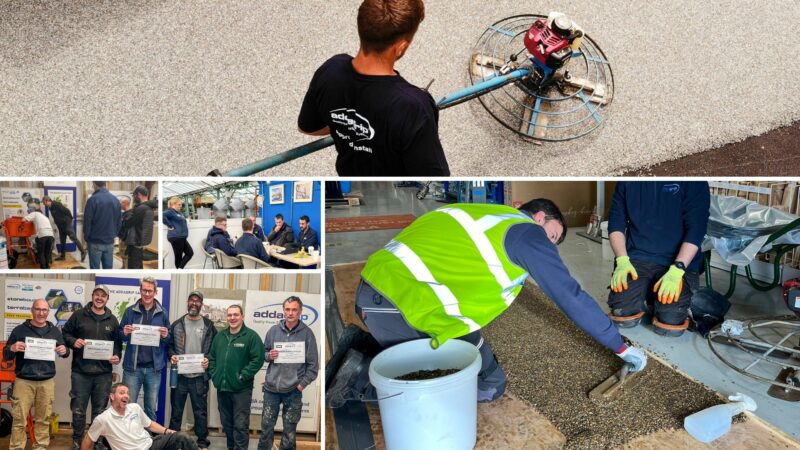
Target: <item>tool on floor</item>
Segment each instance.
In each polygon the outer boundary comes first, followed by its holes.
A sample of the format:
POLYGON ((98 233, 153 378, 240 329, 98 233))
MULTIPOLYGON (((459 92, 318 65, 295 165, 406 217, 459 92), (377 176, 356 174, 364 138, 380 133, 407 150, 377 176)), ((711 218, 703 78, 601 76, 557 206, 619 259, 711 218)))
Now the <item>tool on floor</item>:
POLYGON ((627 390, 637 384, 644 369, 637 372, 632 371, 633 365, 629 363, 625 363, 622 368, 589 392, 589 399, 604 402, 610 402, 615 400, 627 390))
POLYGON ((688 416, 684 420, 684 427, 691 436, 701 442, 708 443, 720 437, 725 434, 730 430, 733 417, 745 411, 755 411, 757 406, 754 400, 748 396, 740 393, 728 397, 731 403, 716 405, 688 416))
POLYGON ((738 327, 731 328, 723 323, 710 332, 707 339, 710 349, 721 361, 741 374, 769 384, 767 393, 773 397, 792 402, 800 401, 800 345, 792 345, 800 335, 800 319, 796 315, 754 319, 742 321, 738 327), (723 350, 722 346, 733 347, 733 351, 723 350))
MULTIPOLYGON (((554 141, 566 141, 584 136, 601 126, 605 119, 605 108, 610 105, 614 94, 613 74, 608 59, 600 48, 583 30, 579 25, 562 13, 552 11, 548 16, 527 14, 509 17, 490 25, 481 35, 473 49, 469 64, 470 86, 444 96, 436 102, 440 110, 478 98, 489 114, 505 127, 535 142, 554 141)), ((334 144, 332 137, 326 137, 224 173, 214 169, 209 176, 249 176, 328 147, 334 144)))

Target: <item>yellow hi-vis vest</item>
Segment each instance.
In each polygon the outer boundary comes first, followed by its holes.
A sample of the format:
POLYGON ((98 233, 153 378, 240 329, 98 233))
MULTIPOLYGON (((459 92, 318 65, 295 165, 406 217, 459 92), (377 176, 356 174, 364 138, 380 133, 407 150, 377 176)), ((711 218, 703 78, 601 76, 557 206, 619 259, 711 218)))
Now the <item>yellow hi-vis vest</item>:
POLYGON ((361 274, 363 279, 397 306, 410 326, 431 336, 434 348, 453 338, 459 337, 482 328, 508 308, 519 293, 528 274, 525 270, 509 261, 503 246, 504 237, 509 227, 520 222, 535 223, 530 217, 511 207, 499 205, 471 204, 454 204, 429 212, 418 218, 382 249, 370 256, 361 274))

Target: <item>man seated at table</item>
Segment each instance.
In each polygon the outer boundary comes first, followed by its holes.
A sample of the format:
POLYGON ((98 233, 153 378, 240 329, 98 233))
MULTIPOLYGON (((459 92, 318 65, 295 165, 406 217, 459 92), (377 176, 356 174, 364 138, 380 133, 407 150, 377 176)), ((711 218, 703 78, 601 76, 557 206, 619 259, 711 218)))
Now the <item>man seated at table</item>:
POLYGON ((310 218, 306 215, 300 216, 299 222, 300 230, 298 234, 297 240, 300 246, 308 251, 310 247, 319 250, 320 248, 319 238, 317 232, 309 226, 310 218))
POLYGON ((288 243, 294 242, 294 235, 291 226, 285 223, 283 215, 279 213, 275 215, 275 225, 267 237, 270 244, 283 247, 288 243))
POLYGON ((255 236, 253 232, 254 228, 254 224, 253 220, 249 218, 244 218, 242 222, 243 235, 238 239, 235 245, 235 252, 239 255, 246 255, 254 257, 266 263, 268 262, 269 256, 266 251, 262 242, 259 238, 255 236))
POLYGON ((231 241, 230 236, 227 231, 227 218, 219 216, 215 218, 214 226, 209 230, 205 245, 205 249, 207 253, 214 254, 214 249, 218 249, 227 255, 234 257, 238 255, 231 241))

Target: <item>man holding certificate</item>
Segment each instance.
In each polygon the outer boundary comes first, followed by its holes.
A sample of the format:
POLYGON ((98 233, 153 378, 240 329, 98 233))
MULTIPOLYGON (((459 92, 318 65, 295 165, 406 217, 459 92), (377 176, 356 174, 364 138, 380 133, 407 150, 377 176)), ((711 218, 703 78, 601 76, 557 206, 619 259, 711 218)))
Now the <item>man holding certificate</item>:
MULTIPOLYGON (((122 351, 122 343, 117 334, 119 323, 115 315, 106 306, 109 296, 109 289, 104 285, 96 285, 92 293, 91 304, 73 314, 64 326, 62 331, 67 346, 73 350, 70 399, 70 405, 72 416, 73 440, 72 450, 79 450, 83 439, 88 404, 91 399, 92 421, 106 408, 108 401, 108 393, 112 384, 112 366, 120 363, 122 351)), ((98 450, 103 444, 97 444, 94 449, 98 450)))
POLYGON ((36 441, 35 449, 47 449, 50 439, 50 418, 54 399, 56 366, 54 361, 56 354, 62 357, 66 357, 70 354, 59 329, 47 320, 50 310, 48 303, 42 299, 34 300, 31 310, 32 318, 13 328, 3 353, 3 361, 9 361, 14 359, 16 380, 13 387, 13 396, 15 400, 12 406, 13 422, 9 450, 23 450, 27 442, 25 426, 31 407, 35 407, 35 421, 34 434, 36 441))
POLYGON ((264 340, 265 360, 269 363, 263 388, 264 400, 261 435, 258 446, 258 450, 269 450, 273 449, 274 430, 277 420, 279 408, 283 403, 283 428, 280 449, 285 450, 296 449, 296 427, 301 417, 302 407, 302 391, 317 377, 318 371, 317 347, 315 337, 311 329, 300 320, 303 304, 299 297, 293 296, 286 299, 283 303, 284 319, 269 329, 264 340))
POLYGON ((217 333, 215 326, 209 319, 200 315, 203 304, 203 294, 198 291, 192 291, 187 300, 187 314, 172 323, 173 336, 168 347, 168 352, 172 364, 177 366, 178 377, 177 386, 171 391, 171 414, 169 429, 180 430, 187 396, 191 399, 195 433, 197 437, 197 445, 201 450, 209 447, 207 420, 207 400, 209 388, 208 358, 212 342, 217 333))
POLYGON ((141 299, 126 309, 120 322, 119 333, 121 340, 127 344, 123 360, 123 382, 129 389, 131 401, 137 402, 140 389, 144 387, 144 412, 152 420, 156 420, 157 396, 161 381, 161 373, 165 366, 166 346, 168 341, 170 329, 168 313, 155 298, 157 294, 157 281, 149 276, 142 279, 140 286, 141 299))
POLYGON ((261 340, 257 333, 244 324, 242 305, 235 304, 228 307, 226 313, 229 327, 220 331, 214 339, 208 356, 209 362, 208 371, 217 390, 218 407, 223 428, 226 435, 228 450, 247 450, 249 440, 249 417, 255 375, 264 365, 261 340))

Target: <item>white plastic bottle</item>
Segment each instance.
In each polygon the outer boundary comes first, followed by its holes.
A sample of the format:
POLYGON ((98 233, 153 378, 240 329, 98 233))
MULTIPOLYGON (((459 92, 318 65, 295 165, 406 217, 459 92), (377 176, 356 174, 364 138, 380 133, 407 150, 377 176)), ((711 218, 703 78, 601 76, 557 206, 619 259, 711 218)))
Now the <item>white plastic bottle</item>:
POLYGON ((745 411, 755 411, 757 406, 753 399, 741 393, 729 397, 730 403, 716 405, 688 416, 684 420, 684 427, 691 436, 701 442, 708 443, 724 435, 730 430, 733 417, 745 411))

